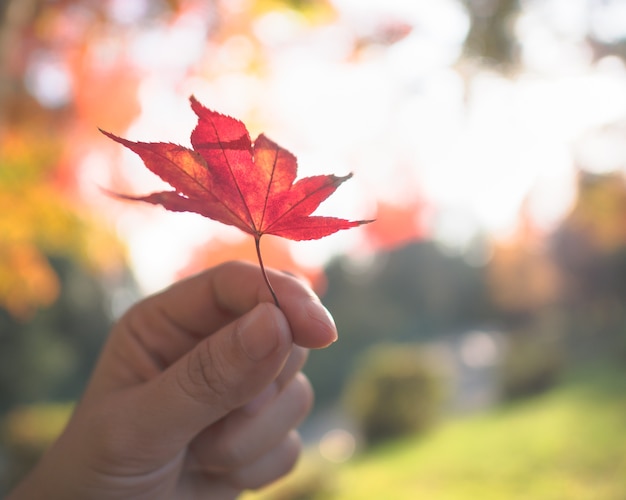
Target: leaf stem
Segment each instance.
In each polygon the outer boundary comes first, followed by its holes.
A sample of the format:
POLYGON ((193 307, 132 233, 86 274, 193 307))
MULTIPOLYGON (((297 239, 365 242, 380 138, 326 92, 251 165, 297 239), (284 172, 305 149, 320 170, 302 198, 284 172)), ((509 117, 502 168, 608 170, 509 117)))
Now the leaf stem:
POLYGON ((275 292, 270 282, 265 269, 260 249, 260 235, 258 236, 255 235, 255 243, 257 255, 263 277, 266 284, 273 298, 275 305, 280 309, 280 305, 275 292))

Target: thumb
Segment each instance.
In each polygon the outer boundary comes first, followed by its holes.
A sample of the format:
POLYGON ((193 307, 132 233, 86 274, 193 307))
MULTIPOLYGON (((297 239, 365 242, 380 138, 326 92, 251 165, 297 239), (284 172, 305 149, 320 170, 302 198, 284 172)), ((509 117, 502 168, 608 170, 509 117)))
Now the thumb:
POLYGON ((136 390, 130 402, 139 414, 132 419, 137 427, 137 436, 148 449, 156 445, 158 449, 167 453, 178 453, 203 429, 250 400, 272 382, 279 373, 292 347, 292 338, 288 322, 282 312, 271 303, 261 303, 246 314, 205 339, 161 374, 136 390), (167 442, 164 451, 164 436, 167 442))

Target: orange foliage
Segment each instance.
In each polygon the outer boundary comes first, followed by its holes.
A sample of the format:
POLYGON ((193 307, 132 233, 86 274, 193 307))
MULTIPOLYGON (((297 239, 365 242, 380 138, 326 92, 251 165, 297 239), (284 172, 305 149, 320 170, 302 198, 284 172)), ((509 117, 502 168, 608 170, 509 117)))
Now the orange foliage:
POLYGON ((397 205, 379 201, 375 218, 377 223, 364 226, 361 230, 365 232, 366 236, 375 248, 381 250, 389 250, 396 248, 413 241, 419 240, 427 236, 427 231, 421 220, 424 205, 420 201, 405 205, 397 205))
POLYGON ((140 109, 137 97, 139 78, 136 70, 123 61, 116 61, 112 64, 106 65, 96 59, 91 52, 85 50, 70 59, 71 68, 75 84, 74 101, 75 115, 76 120, 87 126, 95 137, 98 126, 110 130, 124 130, 139 113, 140 109))
POLYGON ((0 114, 0 268, 0 306, 16 317, 25 318, 39 307, 51 304, 58 295, 60 282, 48 260, 49 255, 70 259, 99 272, 120 266, 123 259, 121 249, 114 237, 90 212, 87 205, 79 196, 77 171, 85 155, 102 143, 96 127, 105 125, 118 129, 125 128, 139 111, 137 96, 139 76, 130 66, 122 45, 111 51, 112 20, 107 16, 107 2, 83 3, 78 9, 76 2, 22 2, 11 0, 6 10, 12 12, 11 23, 4 19, 0 29, 5 35, 0 44, 0 107, 4 112, 0 114), (34 88, 48 85, 53 92, 58 83, 62 98, 58 103, 40 102, 34 88), (67 77, 67 95, 62 95, 65 84, 48 78, 50 73, 67 77), (29 70, 41 80, 35 87, 29 86, 29 70), (37 74, 47 63, 53 72, 37 74))
POLYGON ((0 215, 0 301, 0 305, 16 317, 24 319, 39 307, 49 305, 56 299, 59 291, 59 281, 46 256, 59 255, 73 258, 100 271, 108 266, 118 267, 122 259, 121 248, 106 230, 101 229, 62 193, 51 179, 58 156, 58 145, 54 140, 34 129, 22 129, 15 127, 0 138, 0 215))
POLYGON ((535 228, 527 214, 523 213, 517 230, 508 240, 499 242, 494 245, 492 258, 487 269, 490 289, 494 302, 504 310, 514 313, 524 313, 553 304, 558 299, 561 285, 558 271, 545 247, 545 241, 542 234, 535 228))
POLYGON ((588 242, 601 251, 609 252, 626 245, 626 182, 622 173, 604 176, 582 175, 579 181, 579 197, 576 205, 565 221, 565 225, 585 235, 588 242))
POLYGON ((15 318, 25 319, 38 307, 51 305, 57 297, 59 292, 59 282, 57 276, 36 247, 25 243, 21 244, 5 245, 3 241, 0 245, 0 304, 10 312, 15 318))

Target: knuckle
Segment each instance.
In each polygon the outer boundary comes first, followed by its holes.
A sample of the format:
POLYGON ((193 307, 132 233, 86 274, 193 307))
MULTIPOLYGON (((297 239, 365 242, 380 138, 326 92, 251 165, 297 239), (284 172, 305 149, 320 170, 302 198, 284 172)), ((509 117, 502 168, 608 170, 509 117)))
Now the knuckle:
POLYGON ((178 371, 178 383, 182 391, 186 393, 188 397, 200 402, 210 404, 227 399, 226 396, 229 391, 229 385, 224 364, 220 357, 215 355, 208 342, 204 342, 196 347, 185 360, 183 369, 178 371))
POLYGON ((287 474, 295 467, 302 450, 302 443, 299 434, 295 431, 291 431, 285 437, 277 446, 249 465, 233 471, 229 477, 231 485, 237 488, 255 490, 261 488, 287 474))
POLYGON ((249 448, 242 442, 233 437, 220 439, 218 446, 218 453, 220 457, 220 462, 224 468, 231 470, 235 470, 244 466, 250 461, 249 452, 249 448))
POLYGON ((306 376, 300 372, 293 379, 292 383, 294 395, 293 394, 294 401, 298 406, 299 411, 304 415, 309 413, 312 408, 314 400, 314 392, 311 384, 306 376))

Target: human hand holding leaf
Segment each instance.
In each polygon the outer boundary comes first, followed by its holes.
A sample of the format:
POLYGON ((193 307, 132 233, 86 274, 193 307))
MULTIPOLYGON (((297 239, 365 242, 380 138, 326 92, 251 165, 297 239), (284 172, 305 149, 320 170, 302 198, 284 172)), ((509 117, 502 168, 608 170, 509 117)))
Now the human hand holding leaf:
POLYGON ((295 157, 262 134, 252 143, 245 125, 240 121, 208 109, 191 96, 191 107, 198 117, 198 122, 191 136, 192 149, 170 143, 133 142, 102 131, 107 136, 132 150, 140 156, 148 169, 172 186, 172 190, 137 196, 113 193, 123 199, 159 204, 170 211, 190 211, 238 228, 254 236, 258 259, 266 283, 277 306, 278 300, 265 272, 260 249, 261 235, 271 234, 294 240, 318 239, 339 231, 370 222, 369 220, 353 221, 332 217, 310 215, 350 176, 319 175, 296 180, 297 162, 295 157))

